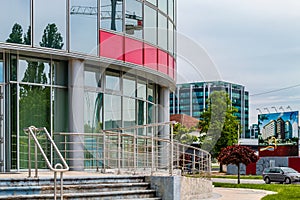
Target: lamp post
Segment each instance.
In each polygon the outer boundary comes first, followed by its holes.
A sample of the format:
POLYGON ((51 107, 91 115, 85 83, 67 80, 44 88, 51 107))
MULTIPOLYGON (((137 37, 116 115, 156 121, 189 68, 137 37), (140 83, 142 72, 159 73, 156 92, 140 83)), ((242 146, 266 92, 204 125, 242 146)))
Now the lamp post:
POLYGON ((276 113, 278 112, 275 106, 271 107, 272 109, 273 107, 276 113))

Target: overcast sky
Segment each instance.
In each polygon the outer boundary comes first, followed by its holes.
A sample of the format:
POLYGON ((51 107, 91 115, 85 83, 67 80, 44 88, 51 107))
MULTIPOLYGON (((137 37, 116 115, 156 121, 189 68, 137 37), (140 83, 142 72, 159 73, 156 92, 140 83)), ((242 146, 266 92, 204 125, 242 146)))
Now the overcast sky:
MULTIPOLYGON (((179 39, 184 36, 189 38, 205 51, 207 55, 216 68, 211 71, 218 71, 218 76, 221 80, 244 85, 250 94, 250 123, 257 123, 258 107, 262 112, 267 113, 266 107, 271 112, 275 112, 274 106, 278 111, 282 111, 281 106, 285 111, 289 111, 288 106, 295 110, 300 110, 300 4, 300 0, 191 0, 178 0, 178 28, 179 39)), ((186 70, 187 61, 178 60, 179 81, 203 81, 205 77, 196 77, 192 70, 186 70)))

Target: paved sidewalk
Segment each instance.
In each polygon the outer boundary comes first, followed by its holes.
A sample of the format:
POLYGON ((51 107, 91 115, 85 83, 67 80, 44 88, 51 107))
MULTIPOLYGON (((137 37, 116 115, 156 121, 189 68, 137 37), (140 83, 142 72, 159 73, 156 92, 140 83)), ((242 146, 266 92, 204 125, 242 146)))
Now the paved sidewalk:
POLYGON ((234 188, 230 188, 214 187, 212 197, 204 199, 207 200, 216 200, 214 199, 221 200, 230 200, 234 199, 243 200, 259 200, 263 197, 269 194, 275 194, 275 192, 263 190, 249 189, 234 188))

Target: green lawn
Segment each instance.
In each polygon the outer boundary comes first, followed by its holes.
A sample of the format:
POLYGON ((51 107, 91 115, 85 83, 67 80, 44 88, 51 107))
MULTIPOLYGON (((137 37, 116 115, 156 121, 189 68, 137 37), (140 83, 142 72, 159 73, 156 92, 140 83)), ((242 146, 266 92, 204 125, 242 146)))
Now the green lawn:
MULTIPOLYGON (((262 179, 262 176, 260 175, 240 175, 240 179, 262 179)), ((211 178, 224 178, 233 179, 237 179, 237 175, 212 175, 211 178)))
POLYGON ((213 183, 215 187, 219 187, 236 188, 244 188, 259 189, 273 191, 278 193, 276 194, 268 195, 261 199, 264 200, 290 200, 295 199, 299 200, 300 198, 300 185, 292 184, 288 185, 284 184, 238 184, 220 183, 213 183))

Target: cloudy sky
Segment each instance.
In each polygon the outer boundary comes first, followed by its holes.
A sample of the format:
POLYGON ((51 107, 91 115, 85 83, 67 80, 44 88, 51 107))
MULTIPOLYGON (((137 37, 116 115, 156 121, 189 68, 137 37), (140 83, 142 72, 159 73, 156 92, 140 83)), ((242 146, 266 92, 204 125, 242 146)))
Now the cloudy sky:
MULTIPOLYGON (((296 0, 183 0, 185 1, 178 0, 178 38, 188 38, 203 49, 201 53, 205 52, 213 65, 209 65, 213 73, 218 72, 218 76, 221 80, 244 85, 250 94, 250 124, 257 122, 258 107, 262 112, 267 113, 267 109, 271 112, 275 112, 275 108, 279 111, 289 111, 288 106, 295 110, 300 110, 300 11, 300 1, 296 0), (283 109, 278 109, 282 106, 283 109)), ((206 77, 196 76, 195 73, 187 68, 189 58, 179 59, 178 66, 179 76, 177 81, 203 81, 206 77)))

